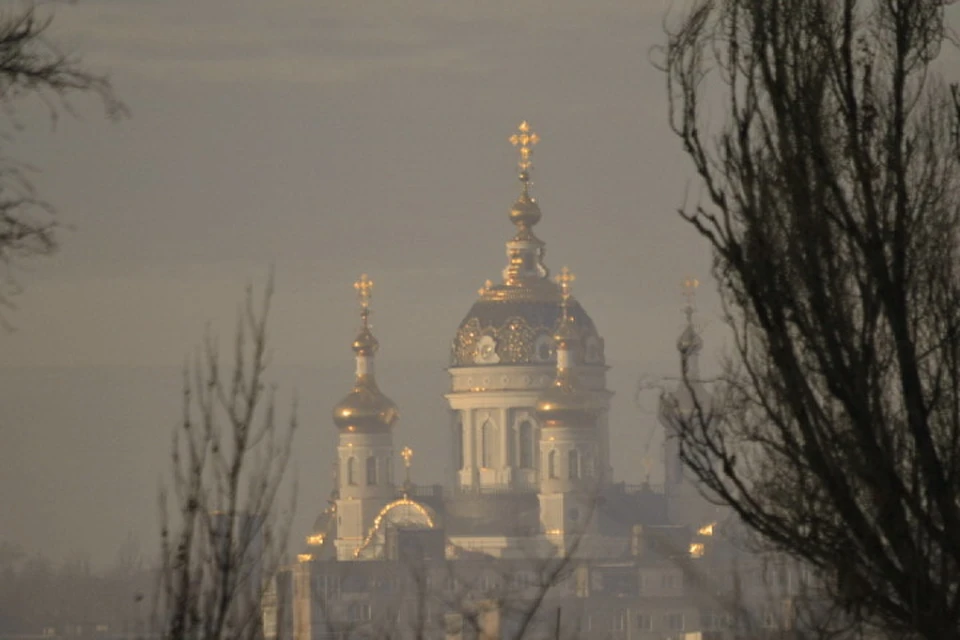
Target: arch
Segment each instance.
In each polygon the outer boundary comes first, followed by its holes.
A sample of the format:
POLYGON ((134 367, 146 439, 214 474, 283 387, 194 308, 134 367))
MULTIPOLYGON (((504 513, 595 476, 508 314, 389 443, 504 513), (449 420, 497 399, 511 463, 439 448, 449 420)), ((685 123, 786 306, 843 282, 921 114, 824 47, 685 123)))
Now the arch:
POLYGON ((568 453, 568 479, 578 479, 581 477, 580 456, 578 449, 571 449, 568 453))
POLYGON ((534 468, 534 445, 535 431, 532 423, 528 418, 520 423, 518 432, 519 442, 519 452, 518 467, 525 469, 530 469, 534 468))
POLYGON ((353 486, 357 484, 356 479, 356 458, 352 456, 347 459, 347 485, 353 486))
POLYGON ((418 520, 412 524, 426 526, 421 528, 435 529, 436 525, 434 514, 429 507, 405 497, 396 500, 383 507, 375 518, 370 529, 361 545, 354 552, 355 557, 359 557, 364 550, 369 547, 383 527, 385 519, 394 511, 402 509, 400 517, 409 525, 412 520, 418 520), (403 512, 407 514, 403 517, 403 512))
POLYGON ((552 479, 556 479, 558 477, 557 473, 556 454, 556 450, 550 450, 548 454, 547 465, 548 474, 548 478, 552 479))
POLYGON ((368 486, 374 486, 378 484, 377 471, 377 459, 373 456, 369 456, 366 461, 366 482, 368 486))

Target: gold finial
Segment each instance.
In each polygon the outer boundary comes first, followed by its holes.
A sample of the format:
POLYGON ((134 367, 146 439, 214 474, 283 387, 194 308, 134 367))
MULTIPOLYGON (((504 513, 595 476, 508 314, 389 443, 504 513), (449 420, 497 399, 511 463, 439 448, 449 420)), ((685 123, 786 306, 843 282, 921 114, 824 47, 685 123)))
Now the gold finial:
POLYGON ((376 350, 378 346, 377 342, 370 329, 369 317, 371 312, 370 307, 370 303, 372 295, 373 282, 365 272, 353 285, 358 294, 361 310, 361 317, 362 323, 361 328, 353 344, 353 348, 356 353, 363 355, 372 355, 376 350))
POLYGON ((700 283, 696 278, 688 277, 683 281, 683 295, 686 299, 686 303, 684 307, 684 312, 687 318, 690 322, 695 308, 695 303, 696 291, 700 283))
POLYGON ((556 277, 555 279, 560 287, 562 300, 565 304, 570 299, 572 284, 576 279, 575 275, 570 270, 568 267, 564 266, 556 277))
POLYGON ((410 486, 410 469, 414 451, 408 446, 404 446, 400 453, 404 463, 405 469, 405 486, 410 486))
POLYGON ((538 134, 531 132, 530 127, 527 121, 523 121, 518 128, 518 132, 512 135, 509 140, 514 146, 519 148, 520 158, 518 164, 520 171, 520 179, 526 187, 530 180, 529 171, 532 166, 531 156, 532 154, 532 147, 541 140, 538 134))
POLYGON ((487 279, 482 287, 478 290, 479 296, 483 296, 489 292, 493 288, 493 283, 491 279, 487 279))
POLYGON ((354 284, 354 288, 358 293, 362 314, 365 320, 369 314, 370 301, 372 296, 373 282, 365 272, 354 284))

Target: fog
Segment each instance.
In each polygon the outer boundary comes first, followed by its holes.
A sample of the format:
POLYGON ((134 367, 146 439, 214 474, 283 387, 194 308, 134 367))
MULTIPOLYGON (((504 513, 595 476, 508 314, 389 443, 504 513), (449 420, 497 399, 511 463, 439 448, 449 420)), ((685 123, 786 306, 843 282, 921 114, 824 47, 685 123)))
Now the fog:
MULTIPOLYGON (((59 254, 16 274, 24 288, 8 318, 16 328, 0 336, 0 539, 57 558, 85 553, 99 566, 109 565, 131 531, 149 556, 155 548, 158 488, 168 472, 171 432, 180 417, 180 370, 209 325, 228 342, 245 284, 260 285, 273 266, 277 292, 269 332, 282 407, 296 389, 301 409, 293 468, 299 487, 294 539, 303 536, 329 494, 335 435, 329 409, 351 387, 354 365, 349 347, 358 323, 352 281, 365 271, 378 283, 373 303, 380 386, 401 408, 394 441, 416 450, 412 473, 417 482, 440 482, 450 455, 449 422, 444 402, 450 341, 484 279, 499 280, 511 227, 506 214, 518 192, 515 151, 506 140, 521 120, 528 119, 543 141, 535 149, 534 189, 544 213, 536 232, 547 244, 546 264, 555 271, 566 264, 578 274, 575 293, 605 337, 614 403, 610 421, 615 479, 640 483, 644 445, 659 454, 656 417, 634 407, 633 390, 639 374, 674 375, 679 364, 673 343, 683 324, 681 282, 690 273, 708 282, 710 254, 675 212, 688 193, 690 171, 667 127, 663 77, 650 64, 651 49, 662 41, 663 0, 456 3, 179 0, 155 1, 86 0, 57 8, 51 35, 110 76, 133 116, 118 124, 104 122, 92 102, 76 101, 77 118, 63 117, 53 126, 36 103, 20 115, 26 129, 10 152, 39 168, 33 182, 67 224, 59 254)), ((699 301, 709 362, 724 343, 711 286, 702 287, 699 301)))

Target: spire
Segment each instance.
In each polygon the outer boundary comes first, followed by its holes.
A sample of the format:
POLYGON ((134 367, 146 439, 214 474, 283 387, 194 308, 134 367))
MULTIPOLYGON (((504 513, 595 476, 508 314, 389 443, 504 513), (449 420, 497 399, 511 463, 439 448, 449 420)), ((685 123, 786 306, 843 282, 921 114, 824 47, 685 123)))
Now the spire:
POLYGON ((531 228, 541 219, 541 213, 534 197, 530 196, 529 189, 531 184, 532 154, 533 148, 540 140, 539 135, 531 131, 527 121, 523 121, 519 126, 517 131, 508 139, 519 151, 518 167, 519 171, 518 177, 522 185, 522 192, 512 208, 510 218, 519 229, 518 237, 525 232, 532 234, 531 228))
POLYGON ((696 292, 700 283, 696 278, 688 277, 683 281, 683 294, 686 301, 683 310, 686 320, 686 325, 677 342, 677 348, 680 353, 686 374, 693 377, 699 376, 698 363, 698 356, 702 346, 702 339, 693 321, 693 317, 696 310, 696 292))
POLYGON ((353 389, 343 400, 334 407, 334 421, 338 427, 350 432, 375 430, 389 428, 396 420, 398 416, 396 405, 379 390, 374 377, 374 355, 378 349, 379 343, 373 335, 369 321, 373 282, 365 273, 354 284, 354 288, 357 292, 360 306, 361 327, 352 344, 352 348, 356 356, 356 377, 353 389))
POLYGON ((353 285, 358 294, 361 311, 361 328, 353 342, 352 347, 358 358, 362 356, 372 357, 378 348, 378 342, 371 332, 369 317, 371 313, 370 304, 373 286, 373 282, 365 272, 353 285))

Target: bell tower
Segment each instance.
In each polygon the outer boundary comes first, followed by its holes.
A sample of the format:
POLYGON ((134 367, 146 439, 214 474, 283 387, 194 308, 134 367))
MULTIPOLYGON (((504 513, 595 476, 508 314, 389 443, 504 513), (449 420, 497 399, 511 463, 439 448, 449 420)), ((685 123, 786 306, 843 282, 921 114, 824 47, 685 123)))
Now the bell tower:
POLYGON ((373 283, 364 273, 354 286, 358 293, 361 310, 361 327, 352 345, 356 360, 356 373, 354 385, 349 394, 334 407, 333 418, 339 432, 338 455, 338 497, 336 504, 338 523, 335 544, 338 558, 342 560, 352 559, 373 525, 377 515, 395 496, 392 464, 393 460, 392 426, 398 418, 397 406, 378 388, 374 374, 374 357, 379 345, 371 330, 369 319, 373 283))
POLYGON ((605 402, 598 402, 597 395, 584 388, 577 375, 581 349, 576 319, 569 313, 573 275, 565 267, 557 277, 562 294, 561 317, 555 336, 557 355, 556 373, 553 383, 541 396, 536 405, 536 414, 542 425, 540 440, 541 471, 539 496, 541 528, 548 538, 565 550, 581 536, 596 532, 596 508, 605 473, 601 451, 602 442, 598 419, 605 410, 605 402))
POLYGON ((677 430, 684 421, 707 421, 711 419, 712 399, 702 380, 699 367, 699 356, 703 346, 702 338, 693 318, 696 310, 695 295, 700 281, 688 277, 683 284, 686 301, 683 310, 686 317, 686 324, 677 341, 677 347, 681 362, 681 377, 672 391, 664 392, 660 399, 659 419, 664 429, 663 462, 665 471, 664 488, 667 505, 667 516, 670 524, 687 524, 699 527, 712 520, 712 515, 715 510, 700 494, 691 475, 683 467, 677 430))

